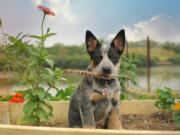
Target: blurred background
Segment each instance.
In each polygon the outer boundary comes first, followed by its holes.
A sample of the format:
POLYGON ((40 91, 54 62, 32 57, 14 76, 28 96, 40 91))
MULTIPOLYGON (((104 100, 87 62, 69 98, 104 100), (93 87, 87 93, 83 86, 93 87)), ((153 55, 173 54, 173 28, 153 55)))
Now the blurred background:
MULTIPOLYGON (((76 69, 86 69, 89 64, 89 57, 86 52, 84 41, 85 37, 85 31, 88 30, 92 31, 101 42, 107 41, 111 41, 119 30, 125 29, 127 40, 125 54, 128 57, 134 56, 136 68, 137 84, 136 86, 129 84, 131 88, 144 91, 154 91, 158 88, 164 87, 168 87, 175 91, 180 91, 180 19, 179 0, 153 0, 149 1, 143 0, 113 0, 109 1, 99 0, 39 0, 0 0, 0 16, 2 23, 4 33, 15 36, 19 32, 35 34, 40 34, 40 27, 42 15, 36 7, 40 4, 45 5, 55 12, 56 16, 49 16, 44 24, 46 28, 51 27, 51 31, 57 33, 57 35, 47 40, 46 45, 47 51, 55 62, 56 66, 61 68, 76 69), (149 79, 149 85, 148 82, 148 77, 149 79)), ((23 87, 12 81, 8 82, 8 78, 1 73, 0 79, 1 83, 1 89, 0 94, 7 93, 6 89, 11 84, 13 85, 12 89, 18 89, 23 87)), ((82 79, 80 77, 69 75, 65 75, 66 78, 70 80, 71 83, 76 84, 82 79)), ((0 55, 0 70, 3 71, 2 66, 6 64, 5 55, 1 50, 0 55)), ((0 43, 2 44, 4 40, 2 33, 0 36, 0 43)), ((66 87, 66 84, 62 84, 58 87, 66 87)))

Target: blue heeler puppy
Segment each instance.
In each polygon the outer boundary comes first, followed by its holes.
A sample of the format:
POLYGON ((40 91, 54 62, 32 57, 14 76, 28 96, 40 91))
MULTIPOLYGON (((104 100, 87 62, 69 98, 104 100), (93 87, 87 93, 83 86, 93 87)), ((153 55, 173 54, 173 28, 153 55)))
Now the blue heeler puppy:
MULTIPOLYGON (((69 127, 95 128, 119 129, 122 129, 121 120, 119 110, 120 86, 118 79, 102 79, 94 77, 84 76, 83 80, 79 85, 77 89, 73 94, 70 101, 69 114, 68 113, 69 123, 69 127)), ((109 74, 118 74, 120 66, 120 57, 124 51, 125 45, 125 31, 121 30, 115 37, 110 44, 100 44, 96 37, 89 31, 86 32, 86 45, 87 51, 90 57, 90 66, 88 67, 88 71, 98 72, 104 75, 109 74)))

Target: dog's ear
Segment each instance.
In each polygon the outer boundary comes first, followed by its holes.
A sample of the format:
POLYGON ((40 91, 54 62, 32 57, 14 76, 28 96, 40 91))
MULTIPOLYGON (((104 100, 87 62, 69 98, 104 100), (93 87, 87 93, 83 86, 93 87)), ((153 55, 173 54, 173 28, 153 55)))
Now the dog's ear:
POLYGON ((125 31, 122 29, 115 37, 112 42, 111 45, 112 46, 116 48, 119 54, 122 54, 124 50, 125 46, 125 40, 126 42, 125 35, 125 31))
POLYGON ((86 31, 86 36, 85 43, 86 41, 86 46, 88 53, 90 53, 97 49, 97 48, 101 47, 101 46, 96 38, 90 31, 86 31))

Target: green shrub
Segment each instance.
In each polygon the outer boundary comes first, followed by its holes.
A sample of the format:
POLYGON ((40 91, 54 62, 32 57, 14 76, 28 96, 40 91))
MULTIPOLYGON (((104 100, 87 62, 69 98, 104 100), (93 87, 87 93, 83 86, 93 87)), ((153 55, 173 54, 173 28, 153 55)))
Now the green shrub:
POLYGON ((135 63, 135 59, 134 55, 129 56, 128 58, 123 55, 122 57, 121 55, 121 61, 120 70, 119 74, 122 75, 126 75, 130 78, 119 78, 119 81, 121 86, 121 90, 124 92, 126 92, 126 86, 128 82, 130 82, 135 85, 136 85, 136 65, 133 63, 135 63))
MULTIPOLYGON (((137 54, 135 56, 136 59, 135 63, 137 66, 144 67, 147 65, 147 57, 145 55, 141 55, 137 54)), ((157 65, 157 64, 159 61, 160 60, 156 57, 151 57, 150 60, 150 65, 153 66, 157 65)))
POLYGON ((175 100, 172 96, 172 90, 169 88, 165 87, 164 89, 158 89, 156 90, 157 94, 159 94, 158 98, 155 104, 155 105, 157 108, 162 110, 166 112, 169 112, 173 110, 173 108, 172 108, 175 103, 175 100))
POLYGON ((174 43, 166 42, 165 44, 164 42, 163 48, 167 50, 171 50, 175 52, 176 53, 180 53, 180 43, 174 43))
POLYGON ((52 117, 53 108, 48 102, 50 94, 48 90, 54 89, 61 95, 60 99, 64 99, 72 93, 69 89, 67 92, 62 92, 55 86, 61 80, 65 79, 61 77, 63 70, 54 66, 54 61, 50 59, 50 57, 47 52, 45 48, 45 40, 51 36, 55 35, 55 33, 50 33, 50 29, 49 27, 45 33, 43 25, 45 18, 47 14, 44 10, 43 15, 44 13, 41 28, 41 35, 24 35, 21 33, 14 37, 15 36, 6 35, 8 39, 8 44, 4 46, 4 53, 6 57, 7 63, 4 68, 7 72, 11 72, 12 76, 15 77, 19 84, 26 86, 26 90, 17 91, 20 93, 22 93, 25 100, 25 103, 23 109, 24 115, 18 122, 21 124, 26 124, 39 125, 41 121, 48 121, 50 117, 52 117), (37 40, 37 45, 30 44, 30 43, 22 39, 27 38, 32 40, 32 38, 37 40), (49 88, 45 88, 41 87, 40 83, 45 83, 49 88))
POLYGON ((86 69, 89 64, 89 57, 85 55, 81 56, 80 54, 79 56, 77 55, 75 56, 66 56, 57 58, 53 61, 55 61, 55 65, 58 67, 64 68, 67 69, 71 68, 74 69, 86 69))
POLYGON ((168 61, 169 61, 175 64, 180 64, 180 56, 176 56, 176 57, 169 58, 168 61))

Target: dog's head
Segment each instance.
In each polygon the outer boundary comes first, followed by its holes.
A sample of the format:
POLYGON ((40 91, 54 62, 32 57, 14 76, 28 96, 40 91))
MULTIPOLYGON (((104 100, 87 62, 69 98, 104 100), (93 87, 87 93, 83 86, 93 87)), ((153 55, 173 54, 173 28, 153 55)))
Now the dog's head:
POLYGON ((121 30, 115 37, 111 43, 109 44, 100 44, 96 37, 89 31, 86 32, 86 45, 87 51, 90 57, 90 61, 93 71, 103 74, 118 74, 119 70, 120 62, 120 57, 122 54, 124 50, 125 46, 125 31, 123 30, 121 30))

